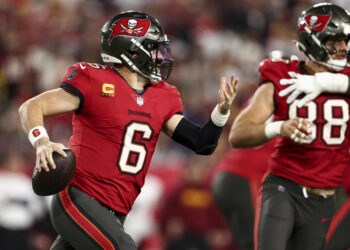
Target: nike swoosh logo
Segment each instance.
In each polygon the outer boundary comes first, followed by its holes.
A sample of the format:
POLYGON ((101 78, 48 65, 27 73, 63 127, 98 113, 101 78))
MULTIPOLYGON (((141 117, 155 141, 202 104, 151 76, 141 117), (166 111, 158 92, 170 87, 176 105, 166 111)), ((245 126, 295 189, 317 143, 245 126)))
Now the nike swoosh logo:
POLYGON ((80 65, 81 69, 85 69, 86 67, 86 65, 82 65, 82 63, 80 63, 80 65))
POLYGON ((321 222, 324 223, 325 222, 329 222, 331 220, 328 218, 321 218, 321 222))

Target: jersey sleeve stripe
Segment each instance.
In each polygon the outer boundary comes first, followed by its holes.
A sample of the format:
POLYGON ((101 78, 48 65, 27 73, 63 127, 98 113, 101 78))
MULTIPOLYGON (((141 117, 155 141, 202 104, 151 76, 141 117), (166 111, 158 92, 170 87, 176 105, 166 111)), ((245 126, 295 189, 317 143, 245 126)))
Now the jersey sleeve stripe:
POLYGON ((84 97, 82 93, 74 86, 66 82, 62 82, 60 85, 61 88, 70 93, 74 95, 79 97, 80 101, 79 106, 77 111, 78 113, 83 106, 84 102, 84 97))

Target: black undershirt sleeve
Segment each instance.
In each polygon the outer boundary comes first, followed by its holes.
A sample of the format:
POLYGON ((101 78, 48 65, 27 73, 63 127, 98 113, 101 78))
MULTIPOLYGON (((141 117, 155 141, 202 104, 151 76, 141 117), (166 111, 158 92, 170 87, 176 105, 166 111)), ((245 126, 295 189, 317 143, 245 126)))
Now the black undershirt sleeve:
POLYGON ((206 122, 204 126, 200 127, 187 119, 183 118, 179 123, 176 128, 173 134, 172 139, 177 142, 187 147, 192 150, 196 153, 202 155, 208 155, 213 153, 218 143, 223 127, 216 126, 210 119, 206 122))

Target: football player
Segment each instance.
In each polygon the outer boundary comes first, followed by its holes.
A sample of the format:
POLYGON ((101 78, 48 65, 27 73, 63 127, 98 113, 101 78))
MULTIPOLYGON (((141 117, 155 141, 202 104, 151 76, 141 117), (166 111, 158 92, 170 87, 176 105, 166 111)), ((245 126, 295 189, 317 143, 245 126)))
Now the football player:
MULTIPOLYGON (((225 219, 230 229, 233 238, 241 250, 254 250, 254 241, 253 237, 254 225, 255 203, 262 179, 267 170, 267 162, 273 150, 275 139, 273 139, 260 146, 251 148, 233 148, 229 150, 215 168, 215 176, 213 180, 212 189, 214 199, 219 210, 225 219), (232 190, 239 190, 239 192, 232 192, 232 190)), ((252 99, 250 97, 244 106, 244 108, 248 106, 252 99)), ((267 120, 272 122, 272 117, 267 120)))
POLYGON ((334 190, 340 185, 345 167, 350 164, 349 147, 349 96, 343 93, 349 93, 347 80, 350 73, 347 64, 350 16, 342 7, 328 3, 321 3, 303 11, 299 19, 298 46, 307 56, 306 62, 295 59, 287 60, 264 60, 259 67, 261 85, 257 90, 250 106, 241 112, 232 126, 229 137, 230 143, 235 147, 251 147, 259 145, 277 136, 275 150, 269 160, 269 173, 265 179, 257 201, 257 209, 255 221, 255 249, 263 250, 267 249, 272 250, 290 249, 307 250, 324 249, 327 230, 334 211, 334 190), (314 80, 320 78, 323 83, 311 84, 307 81, 302 82, 305 88, 315 86, 327 86, 321 90, 327 93, 316 95, 314 101, 295 99, 301 92, 295 86, 294 81, 310 75, 314 80), (274 113, 275 121, 264 125, 264 121, 274 113), (286 93, 291 93, 287 100, 286 93))
POLYGON ((64 155, 62 144, 51 142, 43 125, 44 117, 70 112, 74 112, 72 124, 73 132, 69 145, 76 155, 76 172, 70 185, 59 193, 54 195, 50 211, 53 225, 59 234, 51 249, 114 249, 127 250, 136 249, 135 243, 123 228, 123 223, 142 187, 155 147, 159 135, 161 131, 177 142, 191 149, 198 154, 210 155, 215 149, 223 127, 228 119, 230 107, 235 97, 238 80, 233 75, 228 83, 225 77, 221 77, 218 95, 218 104, 214 109, 208 122, 201 127, 194 124, 182 115, 182 104, 179 93, 175 87, 165 82, 171 72, 173 60, 171 56, 169 42, 159 22, 149 14, 138 12, 123 12, 112 17, 101 29, 101 54, 103 61, 110 65, 80 62, 70 67, 62 80, 60 88, 45 92, 25 102, 19 109, 19 113, 23 129, 36 149, 36 167, 38 171, 52 171, 55 167, 52 158, 52 152, 56 151, 64 155))
POLYGON ((217 173, 214 179, 212 188, 215 201, 219 210, 225 219, 230 229, 233 238, 241 250, 254 250, 254 244, 253 234, 254 228, 254 218, 257 194, 263 177, 267 170, 267 162, 273 150, 274 140, 271 140, 261 146, 252 148, 234 148, 229 150, 216 168, 217 173), (231 190, 240 190, 238 192, 231 190))

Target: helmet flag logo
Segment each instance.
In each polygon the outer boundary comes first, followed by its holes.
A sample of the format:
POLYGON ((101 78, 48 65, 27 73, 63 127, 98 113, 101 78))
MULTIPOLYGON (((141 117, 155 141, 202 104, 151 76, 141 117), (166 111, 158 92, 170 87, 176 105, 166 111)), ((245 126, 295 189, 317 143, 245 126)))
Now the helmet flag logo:
POLYGON ((148 19, 139 19, 129 18, 125 18, 123 19, 117 20, 116 22, 112 24, 110 30, 112 31, 109 37, 109 42, 110 44, 113 39, 113 38, 120 35, 127 36, 131 36, 140 37, 145 35, 150 25, 150 20, 148 19))
POLYGON ((299 32, 303 31, 305 30, 305 26, 308 26, 309 29, 313 31, 320 32, 324 29, 330 20, 331 16, 332 15, 323 15, 325 16, 319 15, 307 15, 304 19, 299 22, 299 32))

